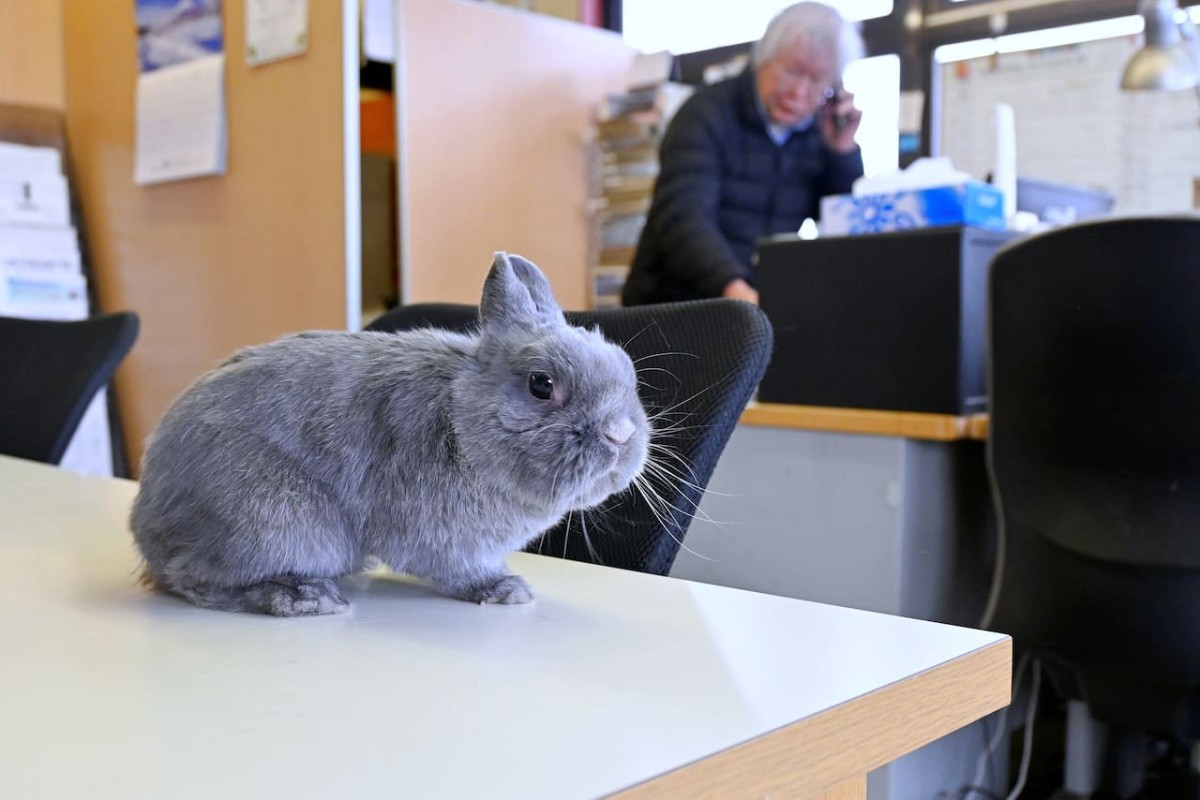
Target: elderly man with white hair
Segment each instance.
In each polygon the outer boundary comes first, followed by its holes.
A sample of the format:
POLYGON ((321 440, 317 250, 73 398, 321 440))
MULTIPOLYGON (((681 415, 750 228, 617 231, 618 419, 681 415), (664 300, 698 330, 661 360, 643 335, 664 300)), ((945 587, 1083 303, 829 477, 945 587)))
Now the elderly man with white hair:
POLYGON ((700 89, 678 110, 661 143, 659 175, 647 220, 623 294, 623 304, 631 305, 725 296, 757 302, 752 256, 759 237, 797 230, 806 218, 817 217, 821 196, 847 192, 863 171, 861 154, 854 138, 862 115, 840 83, 845 65, 863 56, 863 44, 856 27, 827 5, 800 1, 777 14, 754 49, 752 63, 739 75, 700 89))

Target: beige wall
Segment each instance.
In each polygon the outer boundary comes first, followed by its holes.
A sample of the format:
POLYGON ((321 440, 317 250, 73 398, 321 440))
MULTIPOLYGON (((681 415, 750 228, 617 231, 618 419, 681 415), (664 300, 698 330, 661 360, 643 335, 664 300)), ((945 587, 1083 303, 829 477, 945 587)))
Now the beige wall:
POLYGON ((61 0, 0 0, 0 102, 64 108, 63 6, 61 0))

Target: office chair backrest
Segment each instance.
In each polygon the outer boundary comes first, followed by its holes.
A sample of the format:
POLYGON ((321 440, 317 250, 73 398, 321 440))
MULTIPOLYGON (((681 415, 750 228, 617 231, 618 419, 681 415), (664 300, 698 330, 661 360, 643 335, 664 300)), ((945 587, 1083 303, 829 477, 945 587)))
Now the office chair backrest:
MULTIPOLYGON (((708 300, 683 303, 566 313, 569 323, 584 326, 597 325, 605 335, 628 351, 639 373, 641 400, 653 421, 652 458, 660 465, 646 474, 659 499, 650 501, 632 489, 583 514, 573 514, 526 549, 535 552, 656 574, 668 573, 717 461, 765 369, 772 347, 772 332, 764 314, 751 304, 728 300, 708 300)), ((418 304, 394 309, 368 326, 368 330, 397 331, 426 326, 465 331, 477 325, 479 311, 472 305, 418 304)))
POLYGON ((1184 726, 1174 699, 1200 682, 1200 477, 1200 218, 1115 218, 1059 229, 1015 243, 996 255, 990 273, 990 459, 1004 536, 1004 556, 993 627, 1072 669, 1102 720, 1129 713, 1129 699, 1147 690, 1162 702, 1141 699, 1160 728, 1184 726), (1134 695, 1124 696, 1117 686, 1123 682, 1134 695))
POLYGON ((80 321, 53 321, 0 317, 0 454, 55 464, 60 462, 89 405, 95 396, 111 379, 117 367, 133 345, 138 333, 138 317, 132 312, 101 315, 80 321))

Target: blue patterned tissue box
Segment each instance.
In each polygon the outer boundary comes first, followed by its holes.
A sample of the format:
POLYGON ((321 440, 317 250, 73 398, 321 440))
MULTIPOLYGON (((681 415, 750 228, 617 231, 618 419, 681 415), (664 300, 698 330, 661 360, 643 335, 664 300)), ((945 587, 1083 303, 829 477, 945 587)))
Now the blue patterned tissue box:
POLYGON ((960 184, 868 196, 836 195, 822 198, 820 228, 822 235, 851 235, 950 225, 964 225, 997 230, 1005 228, 1003 193, 992 185, 975 181, 968 181, 960 184))

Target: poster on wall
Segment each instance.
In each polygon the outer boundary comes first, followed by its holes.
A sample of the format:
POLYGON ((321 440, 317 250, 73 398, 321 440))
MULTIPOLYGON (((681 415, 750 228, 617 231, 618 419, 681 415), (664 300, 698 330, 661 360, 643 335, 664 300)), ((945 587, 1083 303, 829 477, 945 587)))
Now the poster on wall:
POLYGON ((253 66, 301 55, 308 49, 308 0, 246 0, 246 62, 253 66))
POLYGON ((226 127, 224 85, 224 48, 222 0, 135 0, 139 70, 136 110, 135 184, 144 185, 226 172, 226 127))

